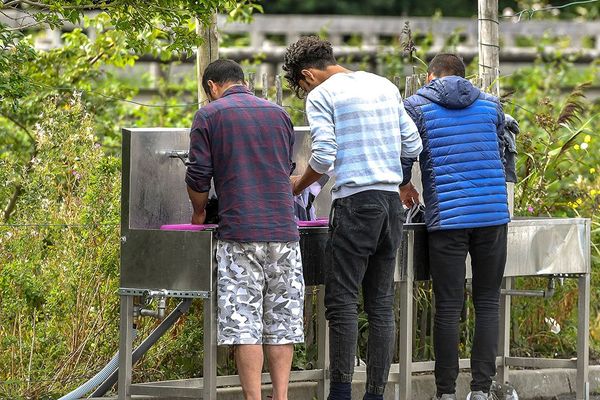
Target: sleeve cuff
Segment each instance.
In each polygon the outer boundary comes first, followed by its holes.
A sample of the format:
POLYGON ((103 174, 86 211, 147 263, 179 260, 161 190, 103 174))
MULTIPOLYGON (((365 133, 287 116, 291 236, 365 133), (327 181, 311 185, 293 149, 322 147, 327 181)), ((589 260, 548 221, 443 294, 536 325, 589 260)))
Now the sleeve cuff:
POLYGON ((311 168, 316 172, 320 174, 324 174, 328 172, 330 169, 332 164, 325 164, 319 163, 311 156, 308 163, 311 168))
POLYGON ((198 182, 188 175, 186 175, 185 181, 188 186, 193 190, 196 192, 200 193, 209 192, 210 190, 210 181, 209 179, 208 183, 202 182, 198 182))

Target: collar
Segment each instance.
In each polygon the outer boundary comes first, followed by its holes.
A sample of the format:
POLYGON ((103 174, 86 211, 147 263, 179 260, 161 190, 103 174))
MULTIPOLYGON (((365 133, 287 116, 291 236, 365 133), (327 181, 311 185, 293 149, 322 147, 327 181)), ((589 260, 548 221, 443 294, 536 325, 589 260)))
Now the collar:
POLYGON ((241 93, 252 94, 252 92, 244 85, 233 85, 225 91, 221 97, 222 98, 232 94, 237 94, 241 93))

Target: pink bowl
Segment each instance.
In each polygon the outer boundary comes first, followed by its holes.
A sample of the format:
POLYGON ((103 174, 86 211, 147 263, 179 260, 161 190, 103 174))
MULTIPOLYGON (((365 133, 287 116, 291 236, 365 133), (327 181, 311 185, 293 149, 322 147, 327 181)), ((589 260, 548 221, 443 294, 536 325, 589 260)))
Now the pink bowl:
POLYGON ((297 221, 299 227, 323 227, 328 226, 328 219, 318 219, 314 221, 297 221))
POLYGON ((183 231, 201 231, 207 229, 217 228, 219 226, 215 224, 192 225, 194 224, 169 224, 160 226, 160 230, 183 231))

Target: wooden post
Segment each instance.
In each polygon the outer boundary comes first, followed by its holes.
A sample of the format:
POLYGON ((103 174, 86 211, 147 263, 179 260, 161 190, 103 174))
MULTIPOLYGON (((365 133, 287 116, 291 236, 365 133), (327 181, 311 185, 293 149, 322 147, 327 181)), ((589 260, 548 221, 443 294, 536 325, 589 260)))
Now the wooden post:
POLYGON ((267 99, 268 99, 268 77, 267 73, 263 73, 262 76, 262 98, 267 99))
POLYGON ((283 88, 282 84, 281 75, 277 74, 275 77, 276 91, 276 103, 281 106, 283 106, 283 88))
POLYGON ((248 72, 248 80, 247 82, 249 90, 254 94, 255 94, 255 74, 254 72, 250 72, 249 74, 248 72))
MULTIPOLYGON (((499 33, 498 10, 498 0, 478 0, 479 41, 479 73, 482 90, 489 91, 496 96, 500 97, 499 78, 499 33)), ((509 212, 512 217, 514 211, 514 183, 508 182, 507 187, 509 208, 509 212)))
POLYGON ((490 88, 494 83, 493 94, 498 95, 499 91, 498 79, 499 73, 499 33, 498 10, 498 0, 478 0, 478 20, 479 40, 478 44, 479 50, 479 74, 483 80, 483 88, 490 88))
POLYGON ((196 32, 204 40, 197 50, 197 68, 198 90, 198 106, 199 108, 208 102, 208 98, 202 87, 202 76, 205 69, 210 63, 218 58, 218 49, 217 22, 217 16, 215 12, 211 18, 211 23, 207 26, 203 26, 197 19, 196 24, 196 32))

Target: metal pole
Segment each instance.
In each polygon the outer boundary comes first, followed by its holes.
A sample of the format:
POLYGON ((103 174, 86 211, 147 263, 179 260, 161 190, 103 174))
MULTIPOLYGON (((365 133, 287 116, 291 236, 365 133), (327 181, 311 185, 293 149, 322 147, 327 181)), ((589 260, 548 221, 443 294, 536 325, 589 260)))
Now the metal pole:
MULTIPOLYGON (((497 380, 501 383, 505 383, 509 381, 509 368, 506 364, 506 357, 510 357, 510 332, 511 324, 510 326, 511 318, 511 295, 505 294, 500 296, 499 332, 498 355, 502 359, 501 364, 498 368, 497 373, 497 380)), ((514 278, 510 277, 504 278, 502 288, 508 290, 512 289, 514 278)))
POLYGON ((329 347, 328 326, 328 322, 325 317, 325 309, 324 305, 325 289, 325 285, 320 285, 318 289, 317 298, 317 313, 318 317, 317 326, 317 368, 321 369, 323 373, 318 383, 317 396, 319 400, 323 400, 327 399, 329 392, 329 379, 328 375, 329 363, 329 347))
POLYGON ((196 20, 196 31, 199 36, 202 37, 203 42, 197 49, 196 59, 198 87, 198 108, 204 105, 208 102, 208 98, 201 85, 203 73, 207 65, 218 58, 218 52, 219 48, 218 44, 217 27, 217 17, 216 13, 213 13, 210 24, 207 26, 202 26, 199 20, 196 20))
MULTIPOLYGON (((203 371, 203 399, 208 400, 215 400, 217 395, 216 387, 217 373, 217 352, 216 329, 216 306, 216 290, 213 289, 208 298, 204 300, 204 348, 203 371)), ((216 281, 212 285, 216 285, 216 281)))
POLYGON ((578 313, 577 346, 577 367, 576 390, 576 400, 589 400, 589 329, 590 307, 590 274, 586 273, 578 278, 578 287, 579 291, 578 300, 578 313))
POLYGON ((399 284, 400 286, 400 309, 398 346, 399 368, 399 382, 396 386, 395 400, 408 400, 412 399, 412 355, 413 331, 412 327, 413 313, 413 287, 414 283, 413 262, 414 240, 414 232, 404 230, 403 235, 407 241, 407 269, 404 277, 399 284))
POLYGON ((131 395, 130 391, 132 372, 132 353, 133 331, 133 297, 128 295, 120 295, 120 335, 119 358, 118 387, 118 400, 131 400, 131 395))

